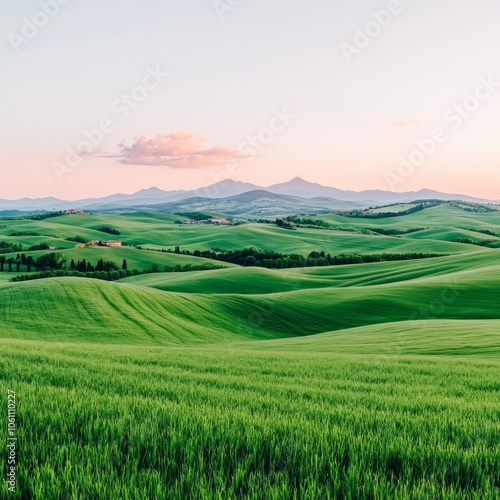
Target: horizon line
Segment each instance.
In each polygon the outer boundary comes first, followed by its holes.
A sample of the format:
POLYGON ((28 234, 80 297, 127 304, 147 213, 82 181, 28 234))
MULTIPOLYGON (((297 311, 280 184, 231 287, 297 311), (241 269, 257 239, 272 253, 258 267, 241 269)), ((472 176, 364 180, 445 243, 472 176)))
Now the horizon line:
POLYGON ((70 199, 63 199, 56 196, 48 195, 36 197, 32 197, 26 196, 18 198, 1 198, 2 201, 10 201, 14 202, 26 199, 29 200, 42 200, 48 198, 53 198, 59 201, 66 202, 75 202, 87 199, 101 199, 106 197, 119 195, 128 196, 134 195, 144 191, 155 189, 168 193, 174 192, 185 193, 189 193, 205 189, 228 182, 239 184, 248 184, 256 188, 248 191, 249 192, 256 190, 267 190, 275 186, 290 183, 296 180, 305 182, 309 184, 313 184, 321 188, 334 189, 348 193, 354 193, 359 194, 371 191, 377 191, 382 193, 401 194, 412 193, 417 194, 423 191, 433 191, 439 194, 451 196, 455 195, 468 197, 496 203, 500 203, 500 198, 496 199, 484 198, 464 193, 452 193, 440 191, 427 187, 422 188, 418 190, 398 191, 388 189, 372 188, 365 189, 358 191, 350 189, 336 188, 338 187, 317 183, 319 182, 309 181, 299 176, 295 176, 287 181, 283 181, 264 186, 258 185, 251 182, 235 180, 231 178, 227 178, 210 184, 191 189, 174 189, 167 190, 154 185, 146 188, 141 188, 130 193, 122 192, 114 192, 100 196, 87 196, 82 198, 70 199))

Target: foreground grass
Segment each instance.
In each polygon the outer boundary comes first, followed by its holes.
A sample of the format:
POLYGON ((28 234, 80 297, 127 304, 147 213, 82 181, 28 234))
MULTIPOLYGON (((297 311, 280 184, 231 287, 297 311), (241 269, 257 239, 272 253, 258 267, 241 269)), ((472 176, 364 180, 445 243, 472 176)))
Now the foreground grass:
MULTIPOLYGON (((256 498, 431 498, 497 498, 500 493, 500 363, 472 358, 389 357, 281 352, 258 352, 241 347, 169 348, 46 343, 3 339, 0 355, 0 393, 13 388, 17 393, 20 460, 17 498, 230 498, 246 496, 256 498)), ((7 497, 5 482, 0 483, 0 497, 7 497)), ((4 454, 0 455, 0 465, 4 468, 4 454)))

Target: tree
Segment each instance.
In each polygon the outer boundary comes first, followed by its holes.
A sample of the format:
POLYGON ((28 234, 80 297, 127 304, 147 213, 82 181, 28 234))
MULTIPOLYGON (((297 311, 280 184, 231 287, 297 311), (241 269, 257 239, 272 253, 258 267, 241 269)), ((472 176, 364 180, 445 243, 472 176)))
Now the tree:
POLYGON ((6 261, 5 256, 0 256, 0 272, 3 272, 4 270, 4 265, 6 261))
POLYGON ((59 253, 54 252, 54 253, 45 254, 39 257, 36 261, 36 267, 37 271, 44 270, 55 270, 64 268, 65 261, 63 255, 59 253))
POLYGON ((127 270, 127 263, 126 259, 124 259, 122 265, 122 270, 127 270))
POLYGON ((70 264, 70 268, 71 270, 75 270, 76 268, 76 266, 74 260, 72 259, 70 264))
POLYGON ((246 257, 243 265, 246 266, 255 266, 257 261, 256 262, 256 258, 252 255, 246 257))
POLYGON ((32 256, 28 256, 26 260, 27 270, 27 272, 31 272, 31 266, 36 264, 32 256))
POLYGON ((8 272, 12 272, 12 264, 14 260, 13 258, 9 258, 7 261, 8 265, 8 272))
POLYGON ((115 262, 111 261, 107 261, 106 263, 107 271, 109 272, 114 271, 118 271, 119 269, 118 265, 115 262))

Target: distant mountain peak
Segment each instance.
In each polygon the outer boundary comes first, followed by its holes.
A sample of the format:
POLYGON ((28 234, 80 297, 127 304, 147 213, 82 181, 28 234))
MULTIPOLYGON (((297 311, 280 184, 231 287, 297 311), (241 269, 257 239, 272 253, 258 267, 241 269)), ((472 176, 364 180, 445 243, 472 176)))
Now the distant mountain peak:
POLYGON ((194 191, 197 195, 210 198, 218 198, 234 196, 258 189, 262 189, 262 187, 250 183, 229 179, 224 179, 208 186, 200 188, 194 191))
POLYGON ((282 184, 297 185, 307 185, 316 184, 302 178, 298 176, 295 177, 289 181, 282 184))
POLYGON ((240 186, 244 186, 248 185, 252 186, 254 185, 246 182, 233 180, 228 178, 229 179, 224 179, 215 183, 215 184, 212 185, 223 185, 240 186))
POLYGON ((155 186, 152 187, 143 189, 142 189, 132 194, 163 194, 167 192, 155 186))
POLYGON ((165 191, 161 189, 156 186, 152 186, 152 187, 145 189, 141 190, 144 191, 163 191, 161 192, 165 191))
POLYGON ((298 176, 297 176, 292 179, 286 182, 275 184, 270 186, 266 189, 277 188, 308 189, 316 188, 327 189, 336 189, 330 187, 324 186, 320 184, 308 181, 298 176))
POLYGON ((126 207, 155 205, 173 202, 198 197, 205 199, 229 198, 248 193, 248 199, 261 197, 268 198, 276 194, 312 200, 324 200, 328 198, 348 203, 357 203, 361 206, 370 206, 401 202, 413 201, 419 199, 462 200, 483 203, 500 203, 500 201, 486 200, 458 194, 448 194, 429 189, 399 193, 380 190, 348 191, 311 182, 297 176, 287 182, 272 185, 265 188, 251 183, 229 179, 223 179, 210 185, 193 190, 178 190, 166 191, 154 186, 144 189, 132 194, 115 194, 100 198, 93 198, 69 201, 51 197, 34 199, 30 198, 24 198, 16 200, 0 200, 0 210, 20 210, 24 211, 43 210, 62 210, 70 208, 87 208, 93 210, 100 210, 106 207, 126 207))

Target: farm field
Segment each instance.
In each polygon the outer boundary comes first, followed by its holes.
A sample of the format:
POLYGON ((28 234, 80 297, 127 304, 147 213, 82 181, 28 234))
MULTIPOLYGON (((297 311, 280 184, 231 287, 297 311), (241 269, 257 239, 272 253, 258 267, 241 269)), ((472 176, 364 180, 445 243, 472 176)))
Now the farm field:
MULTIPOLYGON (((397 217, 368 219, 326 214, 315 217, 343 229, 300 227, 292 231, 269 224, 252 223, 235 226, 179 225, 177 215, 66 215, 42 220, 0 219, 0 240, 21 246, 23 250, 1 254, 8 257, 21 252, 37 258, 49 251, 26 249, 49 241, 66 260, 109 260, 142 270, 157 266, 213 264, 227 268, 184 272, 148 272, 114 281, 65 276, 9 283, 16 272, 0 272, 0 391, 16 391, 19 448, 18 491, 12 498, 495 498, 500 497, 500 249, 494 247, 500 233, 500 212, 474 213, 447 204, 397 217), (176 245, 182 250, 241 249, 248 246, 307 256, 309 252, 377 254, 434 253, 440 257, 343 265, 278 269, 237 265, 174 252, 176 245), (76 248, 66 237, 121 240, 129 246, 76 248), (389 236, 369 230, 373 228, 416 231, 389 236), (101 227, 115 228, 119 235, 102 234, 101 227)), ((1 482, 0 499, 7 496, 6 482, 1 482)), ((5 468, 5 455, 0 454, 0 468, 5 468)))
MULTIPOLYGON (((292 351, 291 341, 257 352, 250 346, 200 349, 114 346, 5 340, 0 361, 8 370, 0 380, 2 391, 13 385, 20 401, 18 419, 20 443, 30 443, 29 451, 24 449, 18 481, 26 498, 109 498, 266 497, 437 498, 498 498, 499 488, 499 400, 500 363, 480 353, 452 357, 438 350, 431 356, 395 356, 373 355, 373 346, 366 350, 354 335, 351 339, 351 351, 357 345, 361 354, 336 354, 333 339, 329 339, 332 352, 292 351)), ((457 344, 471 339, 453 338, 457 344)), ((0 495, 7 496, 2 483, 0 495)))
POLYGON ((323 214, 315 217, 340 228, 350 228, 358 231, 373 228, 405 230, 418 228, 418 232, 394 236, 387 236, 379 234, 363 234, 317 228, 300 228, 296 231, 284 230, 274 225, 249 223, 237 226, 193 225, 174 224, 183 216, 150 214, 108 215, 67 215, 37 221, 27 220, 0 220, 0 238, 8 242, 18 242, 28 246, 45 242, 50 245, 74 251, 75 243, 64 238, 80 236, 89 240, 98 239, 119 239, 131 245, 175 250, 176 245, 189 250, 209 250, 214 247, 224 249, 242 248, 248 245, 256 245, 265 250, 306 254, 312 251, 323 250, 332 254, 355 252, 363 253, 392 252, 418 252, 459 253, 477 250, 475 246, 451 241, 457 238, 474 237, 477 241, 486 240, 496 241, 500 238, 476 232, 479 229, 500 233, 500 212, 480 213, 469 212, 447 205, 425 209, 419 212, 399 217, 369 219, 339 216, 335 214, 323 214), (97 231, 102 227, 110 227, 120 232, 119 237, 97 231), (36 233, 40 236, 10 236, 14 232, 36 233))

